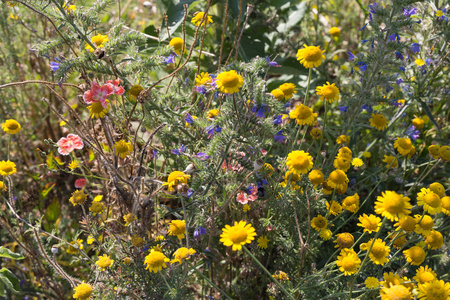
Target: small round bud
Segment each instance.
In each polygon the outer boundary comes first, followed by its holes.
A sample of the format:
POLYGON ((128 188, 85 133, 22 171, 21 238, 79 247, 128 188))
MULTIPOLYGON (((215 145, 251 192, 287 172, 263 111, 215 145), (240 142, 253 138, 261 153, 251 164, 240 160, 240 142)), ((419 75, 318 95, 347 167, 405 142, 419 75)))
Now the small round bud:
POLYGON ((58 247, 54 245, 55 246, 52 246, 51 250, 52 254, 57 254, 58 252, 58 247))

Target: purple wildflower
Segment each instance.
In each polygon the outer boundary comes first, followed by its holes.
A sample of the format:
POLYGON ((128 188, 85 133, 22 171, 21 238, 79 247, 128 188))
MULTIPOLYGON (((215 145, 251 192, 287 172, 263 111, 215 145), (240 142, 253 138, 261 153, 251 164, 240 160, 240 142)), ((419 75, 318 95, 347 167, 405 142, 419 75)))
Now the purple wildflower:
POLYGON ((418 140, 417 139, 420 135, 420 131, 415 128, 415 126, 411 125, 405 133, 414 141, 418 140))
POLYGON ((170 64, 175 63, 175 58, 176 54, 172 53, 171 54, 163 59, 163 63, 166 64, 170 64))
POLYGON ((345 113, 346 111, 347 113, 348 107, 349 106, 338 106, 338 107, 340 111, 345 113))
POLYGON ((206 160, 210 158, 209 157, 206 153, 200 152, 198 152, 195 156, 200 159, 202 160, 206 160))
POLYGON ((403 13, 406 19, 407 18, 408 18, 415 14, 416 14, 417 10, 417 8, 411 8, 411 6, 410 6, 406 9, 404 9, 403 13))
POLYGON ((283 135, 283 130, 279 130, 281 131, 278 131, 274 137, 274 140, 278 142, 282 143, 286 142, 284 141, 286 138, 287 137, 283 135))
POLYGON ((282 115, 277 115, 279 116, 274 117, 273 124, 278 125, 282 124, 282 115))
POLYGON ((206 228, 204 228, 200 226, 199 226, 197 230, 194 231, 194 237, 197 238, 201 235, 205 235, 207 233, 206 228))
POLYGON ((420 44, 416 43, 413 43, 411 46, 411 51, 415 53, 419 53, 420 51, 420 44))
POLYGON ((60 64, 56 62, 50 62, 50 67, 53 72, 57 71, 59 68, 60 64))

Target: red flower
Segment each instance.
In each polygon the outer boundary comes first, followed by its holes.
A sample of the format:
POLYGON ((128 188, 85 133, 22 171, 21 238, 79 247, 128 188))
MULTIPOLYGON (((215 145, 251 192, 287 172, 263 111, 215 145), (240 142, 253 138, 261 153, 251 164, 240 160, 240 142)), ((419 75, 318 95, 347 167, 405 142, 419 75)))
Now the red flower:
POLYGON ((66 138, 61 138, 57 143, 58 147, 59 145, 58 152, 62 155, 67 155, 75 149, 82 149, 84 145, 83 142, 79 136, 74 134, 68 134, 66 138))
POLYGON ((74 181, 76 182, 74 183, 75 187, 79 189, 83 188, 86 184, 86 179, 82 178, 80 178, 74 181))
POLYGON ((83 96, 83 98, 86 104, 90 104, 100 102, 104 108, 107 108, 106 98, 115 92, 116 89, 114 85, 110 83, 106 83, 105 85, 101 86, 97 83, 95 82, 91 82, 91 89, 85 92, 83 96))
POLYGON ((112 84, 114 87, 114 93, 118 95, 122 95, 125 91, 123 87, 118 85, 120 84, 120 77, 119 79, 112 81, 114 80, 108 80, 107 83, 112 84))

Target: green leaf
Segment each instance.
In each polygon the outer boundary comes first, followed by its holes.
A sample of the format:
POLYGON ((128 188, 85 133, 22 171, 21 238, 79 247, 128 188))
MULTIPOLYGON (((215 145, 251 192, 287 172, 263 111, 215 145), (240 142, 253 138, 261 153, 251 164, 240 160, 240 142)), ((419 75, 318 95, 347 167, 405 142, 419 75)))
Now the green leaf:
POLYGON ((195 0, 181 0, 176 4, 170 2, 166 13, 168 17, 168 24, 165 24, 165 20, 161 26, 160 41, 165 41, 168 37, 168 35, 166 27, 168 27, 171 36, 181 24, 184 18, 184 9, 183 4, 191 5, 195 0))
POLYGON ((300 24, 301 21, 305 15, 307 8, 307 2, 301 2, 300 4, 296 5, 296 7, 290 14, 288 18, 286 23, 282 23, 277 27, 277 31, 280 32, 284 33, 286 32, 293 27, 300 24))
POLYGON ((61 207, 60 203, 57 198, 54 198, 51 204, 47 207, 45 215, 46 219, 50 222, 54 222, 60 217, 61 213, 61 207))
POLYGON ((231 0, 229 2, 229 6, 231 10, 231 11, 236 18, 238 18, 240 10, 240 8, 239 6, 241 1, 242 1, 241 22, 245 17, 246 13, 247 1, 245 0, 231 0))
POLYGON ((441 132, 441 130, 439 126, 433 116, 432 113, 426 103, 419 98, 418 101, 422 107, 426 114, 429 118, 432 123, 434 124, 440 134, 441 132))
POLYGON ((16 253, 13 252, 8 249, 3 247, 4 246, 0 246, 0 257, 3 257, 16 260, 22 259, 26 258, 23 255, 16 253))
POLYGON ((19 293, 20 291, 20 287, 18 278, 10 271, 7 269, 6 268, 2 268, 0 271, 0 281, 2 281, 6 287, 14 293, 19 293))
POLYGON ((95 155, 92 149, 89 149, 89 162, 93 161, 95 159, 95 155))
POLYGON ((44 190, 41 191, 41 197, 44 198, 48 195, 49 192, 53 189, 56 184, 57 183, 47 183, 45 186, 44 190))

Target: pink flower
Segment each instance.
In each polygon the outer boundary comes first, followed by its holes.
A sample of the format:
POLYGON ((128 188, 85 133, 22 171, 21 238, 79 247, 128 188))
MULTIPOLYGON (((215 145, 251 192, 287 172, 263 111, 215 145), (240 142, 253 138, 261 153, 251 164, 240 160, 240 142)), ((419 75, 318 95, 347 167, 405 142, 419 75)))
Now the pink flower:
POLYGON ((57 143, 58 147, 59 145, 58 152, 62 155, 67 155, 75 149, 82 149, 84 145, 83 142, 79 136, 74 134, 68 134, 66 138, 61 138, 57 143))
POLYGON ((74 183, 75 187, 79 189, 84 187, 86 184, 86 179, 82 178, 80 178, 74 181, 76 182, 74 183))
POLYGON ((105 85, 101 86, 97 83, 95 82, 91 82, 91 89, 85 92, 83 96, 83 98, 86 104, 90 104, 100 102, 105 109, 107 107, 106 98, 112 94, 115 93, 116 89, 114 85, 110 83, 106 83, 105 85))
POLYGON ((243 191, 239 191, 236 197, 236 201, 244 205, 247 204, 249 199, 248 200, 248 195, 244 192, 243 191))
POLYGON ((264 157, 265 155, 266 157, 267 153, 269 152, 263 149, 260 149, 260 151, 264 157))
POLYGON ((119 79, 112 81, 114 80, 108 80, 107 83, 112 84, 114 87, 114 93, 118 95, 122 95, 125 91, 123 87, 118 85, 120 84, 120 77, 119 79))

